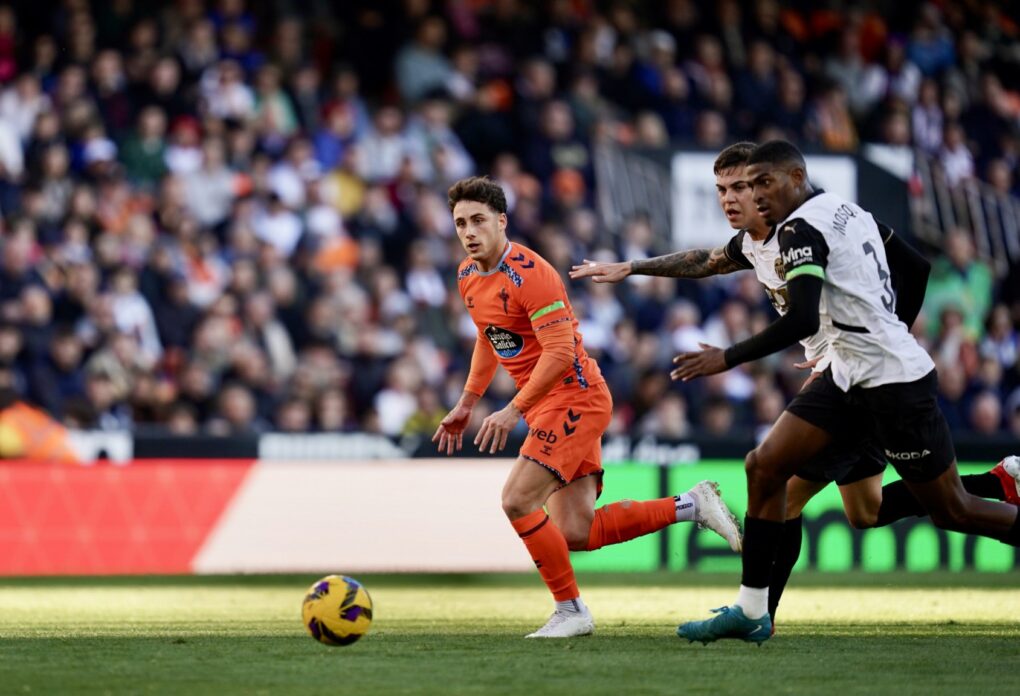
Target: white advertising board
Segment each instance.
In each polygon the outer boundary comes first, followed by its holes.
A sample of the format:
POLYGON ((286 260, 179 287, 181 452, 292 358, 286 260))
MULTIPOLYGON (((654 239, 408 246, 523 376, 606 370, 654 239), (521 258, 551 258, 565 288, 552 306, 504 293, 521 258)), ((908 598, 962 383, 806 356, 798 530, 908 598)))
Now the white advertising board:
MULTIPOLYGON (((710 248, 724 244, 734 233, 728 224, 718 204, 713 166, 716 155, 711 153, 677 152, 672 159, 672 183, 673 205, 672 239, 675 249, 710 248)), ((845 156, 812 155, 806 157, 809 177, 814 186, 839 195, 853 201, 857 201, 857 168, 853 158, 845 156)))
POLYGON ((194 560, 195 573, 316 572, 332 568, 344 572, 473 572, 533 570, 534 564, 501 509, 500 493, 514 459, 477 459, 329 462, 257 462, 194 560))

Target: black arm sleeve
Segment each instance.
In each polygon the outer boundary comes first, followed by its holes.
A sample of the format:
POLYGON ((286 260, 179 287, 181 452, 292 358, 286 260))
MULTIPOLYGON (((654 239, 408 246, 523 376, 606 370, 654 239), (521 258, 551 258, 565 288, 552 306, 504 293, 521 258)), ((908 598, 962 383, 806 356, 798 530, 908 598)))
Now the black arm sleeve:
POLYGON ((922 306, 931 268, 931 264, 905 241, 879 222, 879 229, 885 244, 885 250, 890 269, 893 289, 896 295, 896 315, 908 328, 912 326, 922 306))
POLYGON ((823 284, 822 279, 812 275, 801 275, 788 282, 789 304, 788 312, 761 332, 744 341, 738 343, 725 350, 724 357, 728 368, 764 357, 789 347, 798 341, 814 334, 819 330, 820 319, 818 310, 823 284))

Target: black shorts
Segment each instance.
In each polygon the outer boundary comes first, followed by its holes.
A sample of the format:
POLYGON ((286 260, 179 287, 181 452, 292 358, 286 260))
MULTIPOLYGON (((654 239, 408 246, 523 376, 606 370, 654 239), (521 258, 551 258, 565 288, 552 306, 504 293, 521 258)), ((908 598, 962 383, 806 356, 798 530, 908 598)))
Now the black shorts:
POLYGON ((794 397, 786 410, 832 434, 835 447, 842 443, 872 439, 902 478, 909 481, 924 482, 933 480, 946 471, 956 458, 948 426, 936 403, 937 377, 935 369, 915 382, 889 384, 871 388, 853 387, 845 393, 833 382, 830 368, 794 397))
POLYGON ((825 371, 802 390, 792 402, 788 410, 833 434, 833 441, 821 452, 796 472, 798 477, 811 481, 825 483, 835 482, 839 486, 847 485, 884 472, 886 465, 885 458, 871 435, 873 428, 870 417, 863 408, 854 408, 845 395, 831 380, 831 372, 825 371), (827 383, 814 386, 825 379, 827 383))
POLYGON ((809 481, 824 483, 834 482, 839 486, 848 485, 883 473, 886 467, 886 461, 880 449, 869 437, 865 442, 833 442, 820 453, 796 472, 796 476, 809 481))

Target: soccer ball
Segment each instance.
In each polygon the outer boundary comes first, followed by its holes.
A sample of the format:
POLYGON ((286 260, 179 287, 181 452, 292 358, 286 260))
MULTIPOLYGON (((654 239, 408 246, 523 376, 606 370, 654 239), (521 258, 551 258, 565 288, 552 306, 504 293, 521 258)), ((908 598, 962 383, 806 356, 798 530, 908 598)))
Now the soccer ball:
POLYGON ((354 643, 368 631, 372 620, 372 601, 366 589, 357 581, 349 577, 338 575, 329 575, 317 581, 309 589, 302 604, 302 615, 303 623, 313 638, 327 645, 344 646, 354 643))

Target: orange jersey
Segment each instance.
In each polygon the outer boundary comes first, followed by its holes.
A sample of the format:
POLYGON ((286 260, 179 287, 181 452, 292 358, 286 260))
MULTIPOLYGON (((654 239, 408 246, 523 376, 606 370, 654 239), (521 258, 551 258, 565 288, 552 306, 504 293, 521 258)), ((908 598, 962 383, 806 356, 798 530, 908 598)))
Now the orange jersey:
POLYGON ((597 364, 585 351, 576 319, 560 276, 545 260, 532 250, 511 242, 495 270, 482 273, 470 258, 463 260, 458 271, 458 288, 470 315, 482 336, 486 337, 499 361, 514 380, 519 391, 527 382, 543 350, 534 333, 553 323, 570 322, 574 336, 574 359, 561 380, 548 394, 575 393, 604 382, 597 364))

